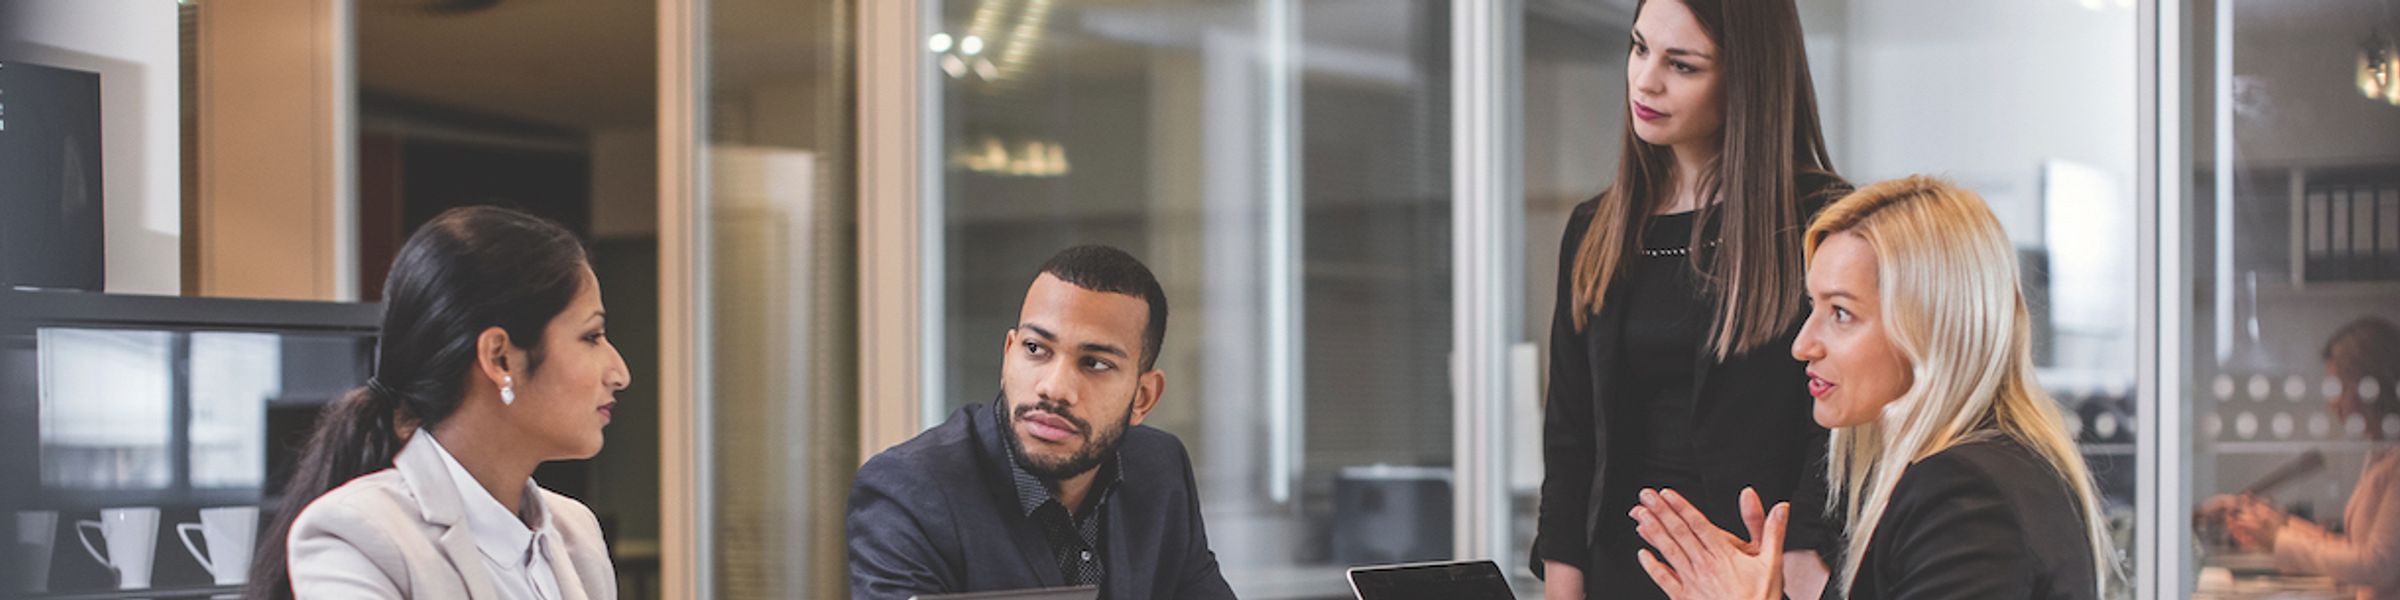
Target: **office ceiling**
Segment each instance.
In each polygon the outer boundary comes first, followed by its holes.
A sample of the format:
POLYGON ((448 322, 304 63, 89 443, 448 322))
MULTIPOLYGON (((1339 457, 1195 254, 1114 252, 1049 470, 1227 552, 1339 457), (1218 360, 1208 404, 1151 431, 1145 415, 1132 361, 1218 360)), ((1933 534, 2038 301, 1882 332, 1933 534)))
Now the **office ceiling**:
POLYGON ((361 0, 355 10, 357 77, 362 89, 425 103, 584 130, 649 127, 656 121, 655 0, 361 0))

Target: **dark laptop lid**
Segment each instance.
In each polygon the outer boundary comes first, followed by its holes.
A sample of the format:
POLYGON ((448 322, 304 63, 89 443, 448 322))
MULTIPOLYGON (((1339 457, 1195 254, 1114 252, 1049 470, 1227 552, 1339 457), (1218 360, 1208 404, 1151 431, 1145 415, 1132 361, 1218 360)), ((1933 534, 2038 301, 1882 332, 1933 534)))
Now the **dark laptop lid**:
POLYGON ((1096 600, 1098 596, 1097 586, 1068 587, 988 592, 977 592, 915 596, 911 600, 1096 600))
POLYGON ((1355 567, 1348 572, 1354 594, 1360 600, 1514 600, 1513 592, 1497 564, 1488 560, 1478 561, 1424 563, 1355 567))

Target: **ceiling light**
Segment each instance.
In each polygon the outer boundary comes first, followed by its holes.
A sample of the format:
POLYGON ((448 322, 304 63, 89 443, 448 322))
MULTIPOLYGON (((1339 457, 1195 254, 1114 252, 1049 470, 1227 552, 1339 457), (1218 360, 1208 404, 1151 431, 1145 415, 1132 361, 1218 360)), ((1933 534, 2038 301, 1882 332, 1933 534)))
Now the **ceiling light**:
POLYGON ((2362 96, 2400 107, 2400 50, 2396 50, 2392 42, 2378 32, 2372 32, 2361 46, 2354 83, 2362 96))
POLYGON ((928 41, 928 50, 935 53, 944 53, 949 51, 953 44, 953 40, 949 34, 945 33, 936 33, 931 36, 928 41))

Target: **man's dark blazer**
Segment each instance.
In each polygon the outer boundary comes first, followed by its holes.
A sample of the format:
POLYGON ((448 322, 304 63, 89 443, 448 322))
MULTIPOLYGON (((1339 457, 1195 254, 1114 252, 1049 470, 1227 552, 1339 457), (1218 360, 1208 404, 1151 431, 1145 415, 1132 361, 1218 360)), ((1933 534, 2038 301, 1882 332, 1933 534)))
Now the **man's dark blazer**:
MULTIPOLYGON (((1000 427, 986 405, 973 403, 953 413, 946 422, 872 458, 858 472, 849 501, 846 528, 853 597, 858 600, 904 600, 915 595, 1062 586, 1061 572, 1039 525, 1020 511, 1000 427)), ((1101 596, 1114 599, 1229 599, 1234 597, 1207 542, 1190 459, 1177 437, 1145 425, 1128 428, 1119 447, 1122 480, 1102 511, 1106 576, 1101 596)))

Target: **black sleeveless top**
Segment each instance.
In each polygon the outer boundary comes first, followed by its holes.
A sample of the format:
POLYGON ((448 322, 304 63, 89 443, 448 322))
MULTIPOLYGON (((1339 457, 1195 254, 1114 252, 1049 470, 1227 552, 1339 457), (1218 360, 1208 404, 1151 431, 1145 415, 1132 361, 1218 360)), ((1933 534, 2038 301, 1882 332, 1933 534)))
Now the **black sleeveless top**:
MULTIPOLYGON (((1625 408, 1642 426, 1637 431, 1639 452, 1626 456, 1633 483, 1642 487, 1696 490, 1702 467, 1697 457, 1695 422, 1697 364, 1694 357, 1702 355, 1713 317, 1713 301, 1704 284, 1705 278, 1687 253, 1697 213, 1687 212, 1653 216, 1644 229, 1639 253, 1627 258, 1624 320, 1618 355, 1625 375, 1616 396, 1632 402, 1625 408)), ((1703 260, 1709 254, 1704 244, 1700 250, 1703 260)))

